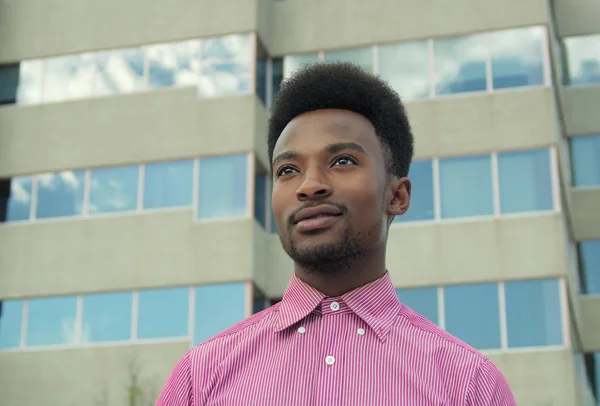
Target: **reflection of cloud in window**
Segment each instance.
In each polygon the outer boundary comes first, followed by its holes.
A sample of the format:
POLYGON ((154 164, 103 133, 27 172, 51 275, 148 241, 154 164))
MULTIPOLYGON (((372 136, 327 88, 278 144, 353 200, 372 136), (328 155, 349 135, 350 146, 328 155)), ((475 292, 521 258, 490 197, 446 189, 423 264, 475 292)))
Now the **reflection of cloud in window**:
POLYGON ((199 59, 200 41, 186 41, 176 43, 160 44, 146 47, 146 54, 148 65, 148 82, 150 88, 155 88, 197 84, 198 75, 200 63, 199 59))
POLYGON ((74 172, 70 171, 64 171, 59 173, 51 173, 41 174, 37 176, 38 182, 41 187, 52 190, 56 190, 59 185, 68 186, 70 189, 75 190, 82 186, 80 181, 77 177, 74 172))
POLYGON ((419 99, 429 96, 430 83, 428 45, 427 41, 387 45, 379 46, 379 72, 382 78, 388 81, 391 86, 399 93, 400 97, 407 101, 419 99))
POLYGON ((17 95, 17 104, 29 104, 41 102, 43 67, 43 60, 30 60, 20 62, 19 83, 17 95))
POLYGON ((144 88, 144 53, 141 48, 130 49, 102 52, 97 55, 98 64, 98 73, 95 85, 95 92, 102 95, 111 94, 129 93, 144 88))
POLYGON ((62 336, 62 343, 70 345, 77 344, 76 329, 75 324, 75 320, 70 318, 65 318, 60 320, 62 336))
POLYGON ((57 58, 48 59, 45 64, 43 86, 43 101, 61 101, 65 100, 89 97, 93 95, 93 81, 96 71, 96 67, 93 54, 82 54, 80 55, 68 56, 57 58))
POLYGON ((11 181, 11 199, 12 199, 20 203, 29 203, 31 199, 30 187, 31 187, 31 178, 13 178, 11 181))
POLYGON ((574 37, 565 39, 566 51, 566 56, 568 64, 571 84, 600 83, 600 35, 591 35, 589 36, 574 37))

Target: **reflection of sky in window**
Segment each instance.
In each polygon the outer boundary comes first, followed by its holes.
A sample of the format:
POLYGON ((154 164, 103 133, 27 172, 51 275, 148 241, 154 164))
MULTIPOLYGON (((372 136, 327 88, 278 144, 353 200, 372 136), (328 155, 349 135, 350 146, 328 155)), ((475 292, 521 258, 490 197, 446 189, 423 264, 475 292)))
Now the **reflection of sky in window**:
POLYGON ((273 101, 280 89, 281 83, 283 79, 283 59, 279 58, 272 59, 272 87, 273 101))
POLYGON ((582 241, 579 245, 580 262, 582 279, 583 279, 584 293, 589 294, 600 294, 600 240, 591 240, 587 241, 582 241))
POLYGON ((90 213, 106 213, 124 211, 131 211, 136 209, 137 205, 138 166, 121 167, 96 169, 91 171, 91 182, 90 213))
POLYGON ((46 102, 51 102, 90 97, 93 95, 93 83, 96 67, 93 53, 82 54, 49 59, 45 61, 42 99, 46 102))
POLYGON ((434 41, 434 55, 436 86, 436 93, 442 95, 486 90, 486 61, 488 53, 484 36, 479 35, 461 37, 440 39, 434 41))
POLYGON ((148 85, 150 89, 165 87, 169 87, 191 85, 197 84, 200 61, 200 40, 182 42, 152 45, 145 48, 148 65, 148 85))
POLYGON ((64 297, 40 298, 30 299, 28 304, 27 333, 26 344, 29 346, 71 344, 75 343, 75 322, 77 298, 74 296, 64 297))
POLYGON ((21 328, 23 303, 22 300, 0 300, 1 311, 0 314, 0 349, 16 348, 20 346, 21 328))
POLYGON ((82 342, 94 342, 121 341, 130 339, 131 335, 132 305, 132 292, 117 292, 115 293, 106 293, 86 295, 83 297, 82 342))
POLYGON ((567 64, 569 73, 567 83, 571 85, 583 85, 596 83, 600 83, 600 35, 583 36, 573 37, 564 39, 567 64))
POLYGON ((203 97, 210 97, 230 95, 250 92, 250 68, 253 63, 252 56, 251 35, 244 34, 242 35, 231 35, 224 37, 219 37, 202 40, 201 47, 201 71, 199 81, 199 95, 203 97))
POLYGON ((43 60, 29 60, 20 62, 19 82, 17 94, 17 104, 32 104, 41 102, 42 98, 42 94, 43 60))
POLYGON ((489 155, 477 156, 439 159, 440 175, 440 192, 441 214, 442 218, 454 218, 472 216, 493 215, 493 197, 491 171, 491 159, 489 155))
POLYGON ((238 322, 242 321, 246 316, 246 287, 245 283, 234 283, 232 284, 224 284, 199 286, 195 288, 195 314, 193 346, 204 341, 238 322))
POLYGON ((459 286, 449 286, 444 288, 445 314, 445 326, 447 331, 477 349, 496 349, 501 347, 498 291, 498 284, 479 284, 459 286))
POLYGON ((549 210, 553 207, 549 149, 500 153, 498 153, 498 166, 500 201, 500 213, 510 213, 549 210))
POLYGON ((267 195, 267 185, 268 177, 262 174, 257 174, 255 177, 254 209, 254 216, 263 227, 266 227, 266 219, 267 201, 266 203, 267 195))
POLYGON ((561 311, 558 280, 532 280, 528 281, 505 282, 507 331, 508 337, 508 347, 520 347, 559 345, 563 344, 561 311))
POLYGON ((20 72, 19 64, 8 64, 4 65, 0 64, 0 105, 8 104, 12 104, 16 103, 16 97, 19 80, 19 70, 20 72))
POLYGON ((145 165, 144 188, 144 192, 143 207, 147 209, 158 208, 192 206, 193 178, 193 160, 185 161, 162 162, 145 165))
POLYGON ((144 51, 140 48, 127 49, 101 52, 96 55, 98 72, 95 78, 95 85, 94 89, 96 94, 104 95, 128 93, 144 89, 146 86, 145 82, 144 63, 144 51))
POLYGON ((592 136, 583 136, 571 138, 571 157, 573 184, 578 187, 593 186, 600 186, 600 135, 594 135, 592 136))
POLYGON ((52 173, 42 174, 37 176, 38 186, 38 195, 36 211, 36 218, 45 218, 81 215, 83 203, 85 171, 65 171, 58 173, 52 173))
POLYGON ((188 336, 189 288, 169 288, 171 289, 149 290, 143 290, 139 292, 138 330, 137 334, 137 338, 142 339, 151 339, 188 336))
POLYGON ((423 316, 433 323, 437 324, 439 323, 438 312, 438 289, 434 287, 432 288, 426 288, 398 289, 396 291, 399 300, 402 303, 423 316))
POLYGON ((494 89, 544 84, 543 54, 543 38, 546 34, 543 27, 530 27, 526 28, 501 31, 487 34, 487 39, 492 59, 493 87, 494 89))
POLYGON ((15 177, 11 179, 10 196, 8 200, 6 221, 15 221, 26 220, 30 218, 31 197, 32 189, 32 177, 15 177))
POLYGON ((411 181, 411 197, 408 211, 403 215, 394 217, 394 222, 402 222, 422 220, 431 220, 434 218, 433 183, 433 168, 431 159, 423 161, 412 161, 408 176, 411 181))
POLYGON ((283 74, 284 78, 289 77, 293 72, 302 67, 306 65, 317 63, 319 59, 319 55, 316 53, 312 53, 310 54, 304 54, 288 55, 284 57, 283 62, 283 74))
POLYGON ((373 47, 365 47, 367 48, 346 49, 342 50, 330 51, 325 52, 324 59, 327 62, 339 61, 344 62, 349 62, 357 65, 368 72, 373 72, 373 47))
POLYGON ((380 46, 378 50, 379 56, 379 72, 382 78, 387 81, 399 94, 402 99, 406 101, 421 99, 429 97, 430 85, 428 41, 422 41, 416 42, 386 45, 380 46))
POLYGON ((241 217, 247 215, 247 155, 242 155, 204 158, 200 159, 200 170, 198 206, 198 217, 202 219, 215 218, 241 217))

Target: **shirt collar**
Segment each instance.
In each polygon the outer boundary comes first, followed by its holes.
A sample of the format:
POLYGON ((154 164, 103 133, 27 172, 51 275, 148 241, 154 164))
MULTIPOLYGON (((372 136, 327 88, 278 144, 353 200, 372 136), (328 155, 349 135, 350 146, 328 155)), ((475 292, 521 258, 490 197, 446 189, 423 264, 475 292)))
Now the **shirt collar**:
MULTIPOLYGON (((401 307, 388 271, 380 278, 345 294, 336 299, 344 303, 373 330, 380 340, 385 340, 401 307)), ((303 319, 318 308, 318 307, 328 296, 302 281, 301 281, 294 272, 282 299, 279 310, 279 320, 275 327, 276 332, 283 331, 303 319)))

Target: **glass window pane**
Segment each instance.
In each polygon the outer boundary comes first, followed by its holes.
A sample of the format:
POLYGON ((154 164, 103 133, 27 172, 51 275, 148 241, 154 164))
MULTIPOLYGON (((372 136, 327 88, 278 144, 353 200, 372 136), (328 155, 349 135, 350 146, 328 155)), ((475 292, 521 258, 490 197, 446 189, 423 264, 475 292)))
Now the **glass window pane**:
POLYGON ((477 156, 440 159, 439 163, 440 173, 440 192, 441 214, 442 218, 455 218, 471 216, 493 215, 493 196, 491 172, 491 157, 487 155, 477 156))
POLYGON ((494 284, 479 284, 459 286, 449 286, 444 288, 445 314, 446 331, 479 350, 490 349, 496 349, 501 347, 500 323, 499 318, 499 308, 498 285, 494 284))
POLYGON ((190 85, 194 85, 198 83, 200 42, 199 40, 152 45, 145 48, 146 56, 148 63, 148 87, 151 89, 190 85))
POLYGON ((498 153, 498 166, 500 201, 500 213, 511 213, 549 210, 553 209, 552 188, 550 169, 550 153, 548 149, 503 153, 498 153))
POLYGON ((583 279, 584 293, 591 294, 600 294, 600 240, 591 240, 589 241, 582 241, 579 245, 580 265, 581 269, 580 272, 583 279))
POLYGON ((432 161, 428 160, 424 161, 413 161, 410 166, 409 177, 412 186, 410 205, 408 210, 404 215, 395 217, 394 222, 401 222, 430 220, 434 219, 433 183, 433 170, 432 161))
POLYGON ((562 345, 563 341, 561 319, 561 309, 559 291, 559 285, 557 280, 532 280, 528 281, 505 282, 508 346, 512 348, 517 347, 562 345))
POLYGON ((219 37, 202 40, 201 51, 201 65, 199 83, 199 96, 204 97, 216 97, 250 92, 250 68, 253 63, 252 58, 252 36, 247 34, 219 37))
POLYGON ((202 219, 213 218, 221 218, 242 217, 247 215, 247 155, 242 155, 205 158, 200 159, 200 165, 198 209, 198 217, 202 219))
POLYGON ((542 85, 544 81, 544 70, 543 66, 544 42, 545 31, 543 27, 529 27, 518 29, 500 31, 488 34, 488 38, 492 62, 493 88, 496 89, 535 85, 542 85))
POLYGON ((584 136, 571 138, 571 155, 573 178, 573 182, 575 187, 596 186, 600 186, 600 135, 595 135, 591 136, 584 136))
POLYGON ((386 80, 399 94, 404 101, 408 101, 428 98, 430 91, 430 82, 428 42, 426 41, 386 45, 380 46, 378 50, 379 60, 379 73, 382 79, 386 80))
POLYGON ((283 70, 284 78, 289 77, 293 72, 306 65, 317 63, 319 61, 319 57, 318 53, 312 53, 310 54, 304 54, 288 55, 283 58, 283 70))
POLYGON ((64 172, 43 174, 37 176, 38 188, 38 198, 36 210, 36 218, 45 218, 69 216, 81 215, 83 204, 85 175, 85 171, 62 171, 64 172))
POLYGON ((0 299, 0 349, 16 348, 20 346, 21 330, 23 303, 23 300, 9 300, 1 301, 0 299))
POLYGON ((95 77, 94 93, 98 95, 109 95, 130 93, 136 91, 142 90, 146 88, 146 84, 144 68, 145 58, 142 48, 127 49, 107 51, 96 54, 97 68, 97 73, 95 77))
POLYGON ((485 36, 481 35, 469 36, 434 40, 434 56, 436 87, 436 94, 443 95, 486 90, 486 60, 488 53, 487 45, 485 41, 485 36))
POLYGON ((325 61, 329 62, 334 61, 350 62, 359 66, 367 72, 373 72, 373 47, 369 47, 365 48, 347 49, 342 50, 330 51, 325 52, 324 57, 325 61))
POLYGON ((234 283, 232 284, 224 284, 199 286, 195 288, 195 310, 194 339, 193 346, 201 343, 231 326, 243 320, 246 316, 246 283, 234 283))
POLYGON ((254 216, 263 227, 266 228, 266 219, 267 209, 266 205, 267 195, 267 177, 262 174, 257 174, 255 177, 255 187, 254 210, 254 216))
POLYGON ((139 171, 138 166, 130 166, 126 167, 120 167, 96 169, 91 171, 91 182, 90 213, 94 214, 99 213, 105 213, 136 210, 137 205, 138 175, 139 171))
POLYGON ((29 300, 28 306, 27 329, 26 346, 33 346, 52 345, 65 344, 74 344, 76 339, 75 324, 77 301, 77 297, 73 296, 66 297, 38 298, 29 300))
POLYGON ((186 161, 164 162, 149 164, 145 165, 144 182, 144 198, 143 203, 145 209, 190 206, 192 205, 193 184, 193 160, 186 161))
POLYGON ((600 83, 600 35, 596 34, 597 35, 580 36, 568 38, 564 40, 566 51, 566 56, 568 68, 568 73, 567 84, 572 85, 584 85, 600 83))
POLYGON ((106 293, 86 295, 83 298, 83 313, 82 336, 82 342, 87 343, 95 342, 118 341, 129 340, 131 336, 132 296, 132 292, 120 292, 116 293, 106 293))
POLYGON ((42 100, 46 102, 51 102, 78 99, 89 97, 93 95, 93 83, 97 68, 94 59, 94 54, 88 53, 84 54, 60 57, 47 59, 45 63, 42 100))
POLYGON ((44 64, 42 60, 29 60, 20 62, 19 83, 17 98, 17 104, 33 104, 41 102, 42 98, 43 68, 44 64))
POLYGON ((439 325, 438 310, 438 288, 417 288, 415 289, 397 289, 396 292, 400 302, 412 309, 434 323, 439 325))
POLYGON ((137 339, 151 339, 177 337, 188 337, 189 296, 189 288, 177 288, 154 290, 143 290, 139 292, 138 299, 138 324, 137 339))
POLYGON ((264 47, 259 40, 256 45, 257 47, 256 73, 256 77, 255 84, 256 88, 255 91, 258 97, 265 106, 267 105, 267 84, 268 80, 267 76, 268 54, 264 47))
POLYGON ((14 221, 28 220, 30 217, 32 186, 32 177, 15 177, 11 179, 10 186, 10 195, 8 199, 6 219, 7 222, 14 221))
POLYGON ((272 100, 274 100, 280 89, 281 84, 283 79, 283 58, 274 58, 272 61, 272 100))
POLYGON ((0 65, 0 105, 7 104, 15 104, 17 99, 17 94, 19 82, 19 64, 11 64, 9 65, 0 65))

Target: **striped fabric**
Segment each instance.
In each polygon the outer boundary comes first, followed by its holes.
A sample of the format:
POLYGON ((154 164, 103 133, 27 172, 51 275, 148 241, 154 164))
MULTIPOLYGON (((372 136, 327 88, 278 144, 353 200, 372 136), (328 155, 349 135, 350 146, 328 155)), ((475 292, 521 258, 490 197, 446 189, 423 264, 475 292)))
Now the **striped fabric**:
POLYGON ((476 406, 515 406, 515 401, 503 375, 486 357, 399 302, 390 278, 387 272, 383 278, 336 298, 329 298, 293 276, 281 302, 245 320, 190 350, 178 363, 167 381, 157 402, 158 406, 242 405, 321 406, 339 405, 476 406))

